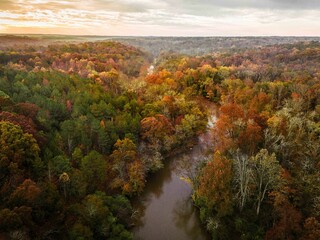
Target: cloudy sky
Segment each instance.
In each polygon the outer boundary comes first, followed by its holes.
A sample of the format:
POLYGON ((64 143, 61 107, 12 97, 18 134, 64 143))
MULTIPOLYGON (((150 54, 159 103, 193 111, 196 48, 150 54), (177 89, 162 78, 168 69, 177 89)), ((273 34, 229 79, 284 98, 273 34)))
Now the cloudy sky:
POLYGON ((31 33, 54 34, 97 35, 136 35, 151 36, 249 36, 253 35, 314 36, 320 36, 320 0, 156 0, 36 0, 0 0, 0 33, 31 33))

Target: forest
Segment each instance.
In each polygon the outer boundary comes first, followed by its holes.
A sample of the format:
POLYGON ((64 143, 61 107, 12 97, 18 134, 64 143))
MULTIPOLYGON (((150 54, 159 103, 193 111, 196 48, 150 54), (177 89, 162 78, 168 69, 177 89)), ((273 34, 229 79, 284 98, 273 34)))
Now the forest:
POLYGON ((18 37, 20 48, 12 45, 1 48, 0 59, 0 238, 7 239, 134 239, 131 229, 134 224, 134 210, 131 204, 133 198, 142 193, 152 174, 162 168, 168 156, 177 154, 195 144, 196 137, 205 131, 208 117, 207 103, 214 104, 219 109, 217 119, 212 130, 212 157, 202 162, 195 177, 190 179, 193 189, 192 199, 199 210, 201 221, 213 239, 320 239, 320 233, 320 73, 320 41, 305 41, 209 52, 202 55, 188 55, 181 51, 149 51, 116 41, 74 42, 51 43, 46 46, 22 44, 23 40, 18 37))

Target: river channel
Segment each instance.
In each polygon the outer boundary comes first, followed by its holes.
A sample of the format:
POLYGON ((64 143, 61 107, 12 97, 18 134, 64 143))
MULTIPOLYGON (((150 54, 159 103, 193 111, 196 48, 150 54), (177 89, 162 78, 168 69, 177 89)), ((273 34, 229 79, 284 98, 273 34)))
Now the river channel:
POLYGON ((214 115, 210 115, 206 132, 198 137, 198 144, 184 153, 167 159, 164 167, 150 177, 143 194, 134 202, 134 208, 138 214, 139 218, 133 231, 135 240, 206 240, 210 238, 204 227, 201 223, 199 217, 199 211, 193 204, 191 196, 192 192, 192 186, 186 179, 195 177, 195 168, 210 155, 210 131, 216 119, 214 115))

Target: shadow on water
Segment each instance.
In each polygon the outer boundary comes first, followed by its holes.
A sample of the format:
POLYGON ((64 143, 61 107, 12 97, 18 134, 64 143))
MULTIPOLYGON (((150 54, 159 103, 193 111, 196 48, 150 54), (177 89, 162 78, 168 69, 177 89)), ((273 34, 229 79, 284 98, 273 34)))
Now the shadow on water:
POLYGON ((133 230, 135 240, 203 240, 210 239, 209 234, 205 231, 204 227, 200 222, 198 209, 194 206, 191 198, 192 190, 192 186, 185 179, 193 179, 195 176, 196 169, 202 161, 206 160, 212 152, 211 145, 212 147, 210 131, 216 120, 214 112, 208 119, 208 131, 199 137, 198 145, 191 149, 187 152, 167 159, 164 168, 151 176, 142 195, 137 198, 133 202, 133 206, 136 211, 137 221, 133 230))
POLYGON ((163 193, 163 185, 169 182, 170 184, 172 177, 171 175, 170 164, 165 164, 163 168, 158 171, 150 176, 149 180, 144 190, 144 193, 136 199, 134 200, 133 205, 137 215, 136 218, 135 225, 135 229, 138 229, 143 227, 148 219, 145 218, 145 214, 146 210, 150 205, 152 201, 156 201, 157 198, 158 200, 163 193))
POLYGON ((134 229, 134 238, 138 240, 142 239, 147 240, 151 239, 154 240, 172 240, 202 240, 209 239, 208 235, 201 224, 198 211, 193 204, 191 197, 192 191, 191 184, 181 179, 193 177, 194 167, 201 157, 205 157, 201 149, 197 146, 187 153, 176 156, 168 160, 163 169, 152 175, 145 189, 144 193, 135 200, 133 204, 135 209, 138 213, 138 220, 134 229))
MULTIPOLYGON (((188 239, 196 240, 201 238, 198 237, 206 234, 202 228, 199 228, 198 224, 194 222, 198 217, 199 212, 197 210, 193 205, 189 197, 185 199, 180 201, 176 201, 176 206, 174 210, 173 211, 174 216, 173 219, 174 222, 176 227, 180 229, 188 235, 188 239)), ((203 238, 201 239, 205 239, 207 238, 203 238)))

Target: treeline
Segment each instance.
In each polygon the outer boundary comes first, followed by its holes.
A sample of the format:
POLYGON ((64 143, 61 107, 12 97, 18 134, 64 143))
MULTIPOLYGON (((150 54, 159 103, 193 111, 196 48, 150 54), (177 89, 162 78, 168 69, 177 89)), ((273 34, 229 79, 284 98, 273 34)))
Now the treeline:
POLYGON ((110 39, 144 49, 149 52, 155 57, 164 52, 173 52, 181 54, 186 54, 196 56, 203 55, 214 52, 232 52, 244 49, 250 49, 279 44, 291 44, 301 42, 320 41, 320 37, 130 37, 126 38, 122 37, 115 37, 110 39))
POLYGON ((145 79, 150 60, 148 54, 132 47, 113 42, 54 45, 38 50, 29 47, 15 51, 11 49, 0 52, 0 134, 1 138, 0 151, 0 238, 8 239, 132 239, 132 234, 127 230, 133 222, 133 212, 129 199, 143 190, 148 172, 157 170, 163 166, 164 157, 175 149, 184 146, 205 128, 206 116, 198 106, 196 101, 172 87, 170 81, 153 84, 145 79))

